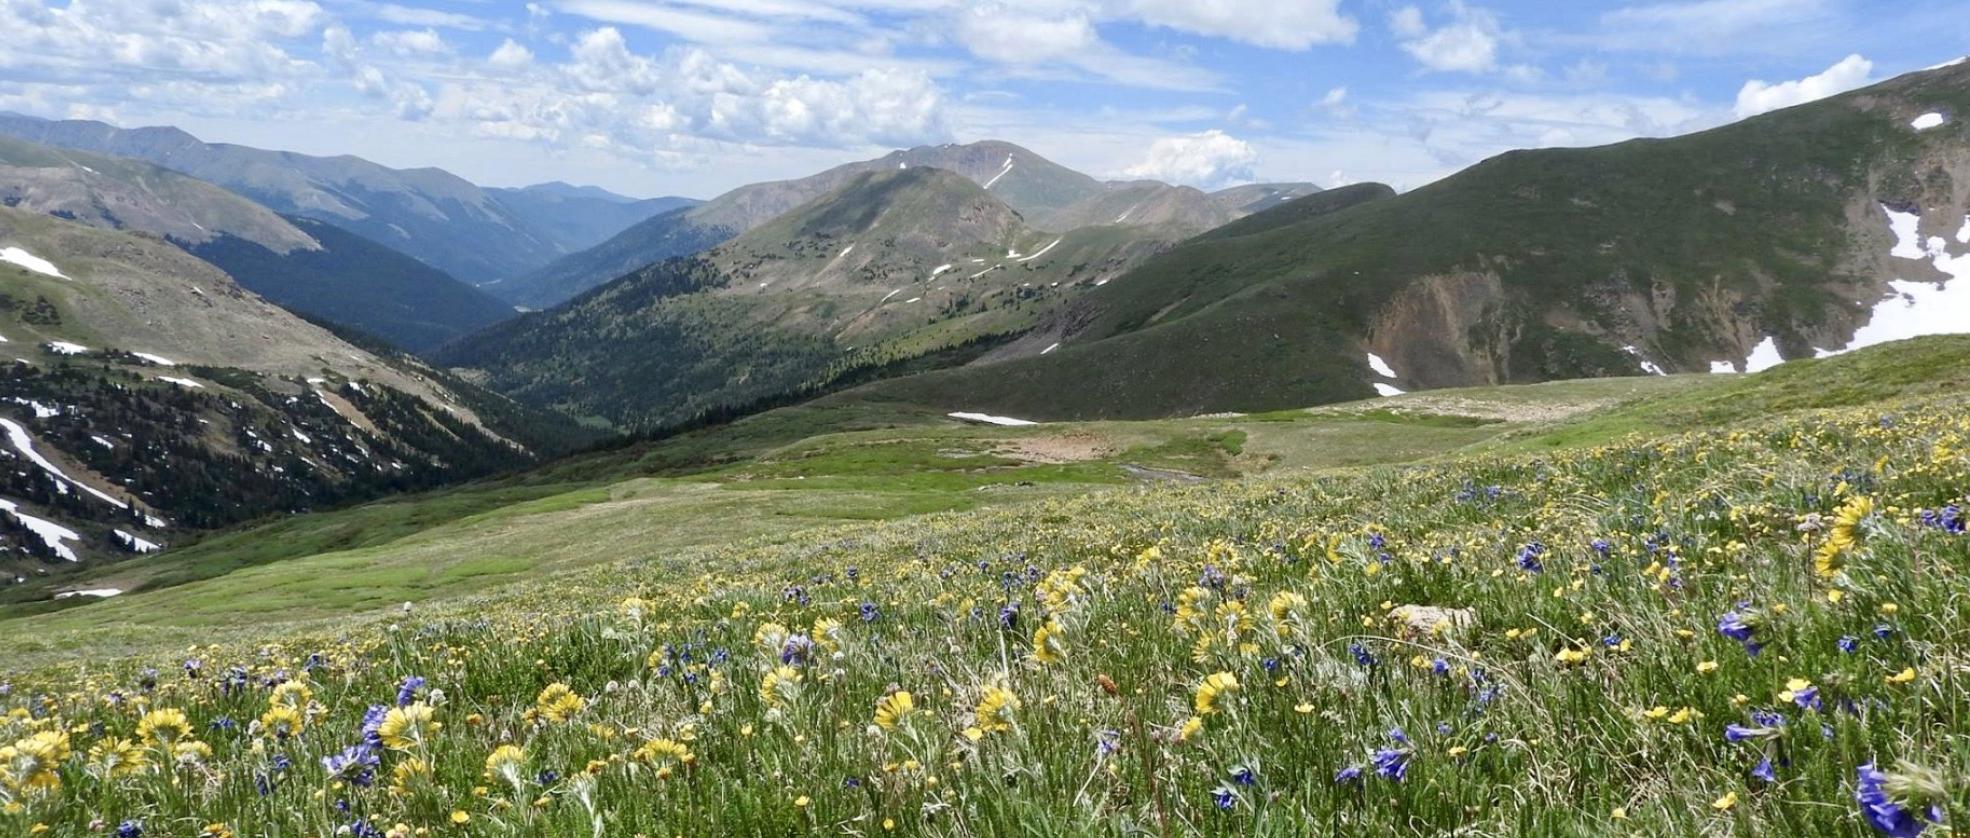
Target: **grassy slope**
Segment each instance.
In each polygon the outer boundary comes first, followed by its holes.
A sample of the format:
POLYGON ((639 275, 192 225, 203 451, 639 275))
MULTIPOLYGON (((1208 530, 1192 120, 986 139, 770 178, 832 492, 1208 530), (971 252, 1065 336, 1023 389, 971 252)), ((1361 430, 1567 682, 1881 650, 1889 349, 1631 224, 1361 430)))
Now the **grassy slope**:
MULTIPOLYGON (((1521 455, 1462 455, 1426 465, 1228 481, 1182 489, 1119 493, 646 555, 423 613, 355 615, 311 635, 269 626, 236 637, 206 631, 193 651, 159 648, 151 706, 184 707, 221 773, 203 798, 162 772, 99 783, 75 770, 58 795, 34 798, 18 819, 78 829, 91 817, 230 823, 242 832, 326 833, 353 817, 436 825, 458 810, 477 827, 531 833, 780 834, 894 820, 904 834, 1114 834, 1297 835, 1314 823, 1335 834, 1471 831, 1489 834, 1867 834, 1853 799, 1855 766, 1908 759, 1939 773, 1938 800, 1951 824, 1970 814, 1956 793, 1966 772, 1963 604, 1952 579, 1970 568, 1965 539, 1919 523, 1913 511, 1960 499, 1970 482, 1960 369, 1970 342, 1955 339, 1860 353, 1786 375, 1650 381, 1595 419, 1661 405, 1670 424, 1726 410, 1713 398, 1731 390, 1738 413, 1885 394, 1892 402, 1826 412, 1761 415, 1699 432, 1521 455), (405 790, 337 788, 353 815, 333 806, 318 759, 354 742, 365 707, 389 701, 409 674, 444 692, 439 729, 384 756, 385 774, 419 755, 434 771, 405 790), (308 678, 322 712, 290 740, 205 730, 217 716, 249 721, 269 705, 260 677, 322 655, 308 678), (1850 492, 1877 499, 1838 578, 1818 578, 1795 523, 1840 507, 1850 492), (783 648, 758 636, 805 632, 824 643, 795 684, 763 687, 783 648), (1405 635, 1395 604, 1471 608, 1468 629, 1405 635), (531 697, 557 681, 587 698, 572 721, 546 719, 531 697), (891 731, 870 724, 875 701, 900 686, 920 711, 891 731), (690 764, 633 766, 635 748, 658 736, 685 743, 690 764), (482 776, 485 757, 500 742, 524 746, 526 763, 510 783, 482 776), (252 788, 267 748, 292 755, 295 767, 262 798, 252 788), (1766 650, 1755 658, 1715 626, 1729 610, 1745 615, 1766 650), (996 720, 976 708, 995 684, 1021 700, 996 720), (1742 743, 1723 735, 1757 710, 1776 714, 1742 743), (234 663, 251 668, 245 687, 221 691, 212 680, 234 663), (1051 655, 1035 656, 1034 628, 1059 629, 1051 655), (206 662, 202 681, 174 674, 185 653, 206 662), (1016 630, 1000 630, 1000 607, 1021 603, 1016 630), (1216 672, 1236 679, 1237 690, 1199 689, 1216 672), (1777 783, 1745 776, 1768 755, 1777 783), (1333 780, 1349 765, 1367 769, 1359 786, 1333 780), (1405 765, 1401 781, 1377 776, 1376 763, 1405 765), (1526 543, 1544 544, 1537 566, 1518 558, 1526 543)), ((78 753, 104 735, 130 736, 137 712, 100 695, 130 688, 134 668, 90 665, 20 675, 12 698, 72 731, 78 753)), ((1386 422, 1406 400, 1436 410, 1463 398, 1474 413, 1533 412, 1613 396, 1590 383, 1421 397, 1319 412, 1386 422)), ((1467 428, 1471 422, 1422 412, 1402 427, 1467 428)))
POLYGON ((1431 392, 1369 402, 1246 416, 1141 422, 1060 423, 1031 428, 958 427, 913 407, 874 411, 865 403, 801 405, 658 443, 580 457, 502 480, 281 521, 117 566, 89 584, 153 590, 24 620, 37 655, 62 656, 79 644, 124 644, 136 649, 194 626, 255 630, 277 620, 305 623, 376 611, 406 600, 425 601, 530 584, 556 571, 759 536, 797 544, 801 533, 823 525, 1014 505, 1044 497, 1099 491, 1136 483, 1124 464, 1218 478, 1416 461, 1463 450, 1537 451, 1605 444, 1621 437, 1719 426, 1774 413, 1956 391, 1970 381, 1970 338, 1944 337, 1889 345, 1843 357, 1785 366, 1756 376, 1640 377, 1431 392), (1083 460, 1061 464, 1035 463, 1005 449, 1021 439, 1070 442, 1083 460))
MULTIPOLYGON (((1091 294, 1079 310, 1093 314, 1069 343, 1045 357, 977 366, 890 382, 877 389, 889 396, 947 407, 1043 418, 1149 417, 1207 410, 1260 410, 1365 397, 1372 392, 1361 347, 1392 299, 1423 278, 1457 273, 1496 274, 1504 292, 1493 322, 1515 325, 1505 380, 1528 381, 1636 371, 1615 345, 1546 326, 1548 316, 1571 317, 1616 334, 1633 327, 1606 299, 1660 285, 1684 301, 1644 346, 1670 369, 1696 369, 1743 350, 1706 320, 1704 289, 1745 296, 1740 317, 1796 355, 1805 350, 1807 332, 1845 303, 1848 203, 1866 194, 1911 201, 1936 188, 1919 180, 1911 163, 1929 145, 1955 142, 1948 133, 1914 134, 1902 112, 1964 107, 1965 66, 1891 81, 1882 86, 1685 137, 1637 140, 1599 148, 1511 152, 1404 195, 1296 218, 1295 209, 1329 199, 1327 192, 1251 217, 1173 249, 1091 294)), ((1421 350, 1405 372, 1449 376, 1421 350)), ((1397 343, 1430 348, 1440 335, 1395 335, 1397 343)))

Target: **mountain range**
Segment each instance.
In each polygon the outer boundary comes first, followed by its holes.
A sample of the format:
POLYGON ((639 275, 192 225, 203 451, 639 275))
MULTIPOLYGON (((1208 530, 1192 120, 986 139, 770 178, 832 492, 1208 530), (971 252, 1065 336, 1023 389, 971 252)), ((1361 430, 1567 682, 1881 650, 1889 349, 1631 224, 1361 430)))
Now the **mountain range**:
POLYGON ((1197 233, 1279 201, 1319 190, 1311 183, 1260 184, 1234 188, 1210 195, 1194 189, 1149 181, 1106 183, 1058 164, 1017 145, 996 140, 960 145, 928 146, 896 151, 875 159, 845 164, 804 178, 747 185, 690 208, 654 216, 585 251, 573 253, 535 271, 487 289, 516 305, 545 309, 645 265, 706 250, 841 187, 856 177, 871 172, 929 167, 953 172, 979 185, 1039 229, 1061 232, 1092 225, 1170 226, 1197 233))
POLYGON ((0 134, 48 146, 142 160, 228 189, 280 213, 325 221, 413 257, 468 284, 482 284, 527 272, 563 255, 585 249, 645 217, 692 203, 689 199, 669 198, 634 201, 598 189, 584 190, 558 185, 512 189, 484 189, 439 168, 393 169, 353 156, 323 157, 201 141, 189 133, 170 127, 119 128, 95 121, 50 120, 0 112, 0 134))

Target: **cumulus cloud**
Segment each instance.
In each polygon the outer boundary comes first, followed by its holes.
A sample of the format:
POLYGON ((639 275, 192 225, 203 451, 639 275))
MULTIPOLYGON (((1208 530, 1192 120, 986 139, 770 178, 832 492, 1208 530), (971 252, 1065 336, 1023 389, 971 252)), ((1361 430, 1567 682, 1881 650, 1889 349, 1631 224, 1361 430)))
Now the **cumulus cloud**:
POLYGON ((726 62, 701 47, 678 47, 653 56, 632 50, 618 29, 603 27, 579 35, 570 46, 567 61, 512 64, 510 73, 502 78, 458 81, 444 85, 433 110, 437 118, 465 123, 476 135, 578 145, 641 154, 687 146, 705 140, 758 144, 851 147, 873 143, 908 144, 946 138, 949 134, 943 92, 924 72, 877 66, 841 79, 763 74, 726 62))
POLYGON ((524 46, 508 38, 488 56, 487 62, 495 68, 503 70, 514 70, 528 66, 534 59, 533 53, 524 46))
POLYGON ((1740 119, 1816 100, 1863 86, 1870 80, 1874 64, 1858 54, 1851 54, 1820 73, 1796 80, 1773 83, 1757 80, 1747 81, 1737 94, 1734 112, 1740 119))
POLYGON ((1420 10, 1413 6, 1403 7, 1392 16, 1390 29, 1401 38, 1401 48, 1425 67, 1433 71, 1477 73, 1490 71, 1498 68, 1498 55, 1503 32, 1494 15, 1487 11, 1454 1, 1449 7, 1451 21, 1433 29, 1428 26, 1420 10))
POLYGON ((1258 154, 1252 145, 1216 129, 1197 134, 1156 139, 1150 146, 1141 162, 1127 168, 1123 173, 1130 177, 1154 179, 1206 188, 1211 188, 1253 180, 1258 154))

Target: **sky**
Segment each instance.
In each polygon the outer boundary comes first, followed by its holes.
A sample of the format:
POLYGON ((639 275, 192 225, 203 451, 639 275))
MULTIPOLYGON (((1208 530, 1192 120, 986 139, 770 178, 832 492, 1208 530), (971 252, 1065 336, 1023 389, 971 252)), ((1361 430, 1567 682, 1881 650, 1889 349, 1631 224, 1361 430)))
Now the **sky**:
POLYGON ((899 147, 999 138, 1104 179, 1146 177, 1210 188, 1257 181, 1312 181, 1328 187, 1373 179, 1407 191, 1510 148, 1590 145, 1686 133, 1864 85, 1970 54, 1970 19, 1957 0, 1448 0, 564 0, 0 0, 0 110, 134 125, 177 125, 205 139, 316 154, 353 154, 395 167, 440 166, 484 185, 513 186, 555 180, 600 186, 633 196, 710 196, 748 182, 796 177, 899 147))

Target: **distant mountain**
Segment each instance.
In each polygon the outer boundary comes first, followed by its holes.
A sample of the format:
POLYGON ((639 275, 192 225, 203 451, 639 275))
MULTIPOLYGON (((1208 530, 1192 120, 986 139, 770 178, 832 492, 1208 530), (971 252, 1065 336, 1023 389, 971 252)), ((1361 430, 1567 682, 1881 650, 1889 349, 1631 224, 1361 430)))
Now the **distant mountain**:
POLYGON ((1058 317, 1058 351, 872 384, 863 395, 1038 420, 1268 410, 1429 388, 1612 375, 1749 370, 1922 334, 1970 331, 1970 64, 1955 64, 1681 138, 1636 140, 1603 147, 1510 152, 1398 197, 1377 186, 1371 200, 1336 204, 1356 186, 1295 199, 1183 243, 1076 301, 1058 317))
MULTIPOLYGON (((871 172, 926 167, 951 171, 979 185, 1040 229, 1063 231, 1095 224, 1123 224, 1137 226, 1186 226, 1195 233, 1251 212, 1250 201, 1229 200, 1155 182, 1105 184, 1009 142, 987 141, 968 144, 928 146, 896 151, 876 159, 845 164, 805 178, 745 185, 690 209, 653 216, 587 251, 570 254, 536 271, 487 289, 512 303, 531 308, 546 308, 649 264, 713 247, 840 187, 854 177, 871 172), (1155 205, 1137 215, 1125 213, 1130 201, 1110 193, 1131 190, 1149 192, 1152 185, 1182 197, 1138 197, 1135 202, 1155 205)), ((1296 192, 1315 187, 1305 184, 1281 184, 1278 190, 1296 192)))
POLYGON ((1174 227, 1100 226, 1060 234, 1039 230, 977 182, 953 172, 921 166, 887 166, 850 175, 840 186, 708 252, 649 265, 555 309, 509 321, 451 345, 436 355, 442 363, 471 370, 489 386, 528 403, 632 428, 670 424, 853 381, 966 362, 1027 331, 1059 303, 1098 286, 1186 234, 1174 227))
POLYGON ((0 134, 50 146, 144 160, 229 189, 281 213, 325 221, 412 256, 467 283, 483 283, 522 274, 606 237, 597 233, 639 213, 662 211, 662 202, 625 212, 612 200, 554 189, 505 199, 436 167, 396 170, 353 156, 320 157, 227 144, 206 143, 179 129, 164 127, 124 129, 92 121, 54 121, 13 114, 0 114, 0 134), (576 218, 552 218, 554 205, 576 218), (540 224, 546 212, 552 223, 540 224))
POLYGON ((692 198, 666 197, 643 200, 628 198, 593 186, 577 187, 559 182, 519 188, 491 188, 484 190, 514 217, 530 228, 548 237, 562 254, 584 250, 599 244, 629 227, 657 215, 703 203, 692 198))
POLYGON ((141 231, 162 236, 227 271, 244 286, 292 310, 371 333, 403 348, 419 352, 513 315, 511 307, 423 263, 334 226, 298 216, 285 218, 225 189, 143 161, 82 152, 0 137, 0 203, 105 228, 141 231))
POLYGON ((525 464, 591 438, 558 418, 527 410, 401 355, 361 348, 242 289, 218 269, 155 237, 107 230, 20 209, 0 208, 0 346, 15 361, 0 369, 0 542, 0 571, 38 574, 187 538, 196 532, 270 514, 312 508, 463 479, 525 464))
POLYGON ((68 218, 102 228, 142 230, 180 242, 203 244, 225 235, 252 242, 277 253, 320 248, 320 243, 272 211, 221 187, 146 162, 57 148, 0 136, 0 205, 68 218))

